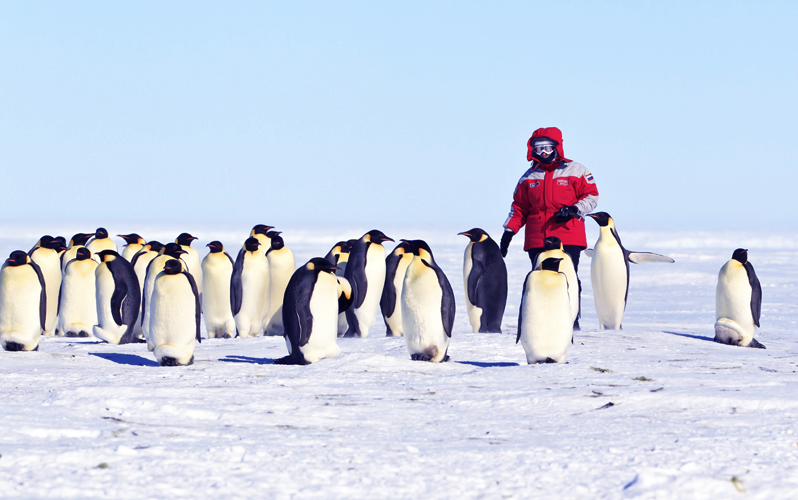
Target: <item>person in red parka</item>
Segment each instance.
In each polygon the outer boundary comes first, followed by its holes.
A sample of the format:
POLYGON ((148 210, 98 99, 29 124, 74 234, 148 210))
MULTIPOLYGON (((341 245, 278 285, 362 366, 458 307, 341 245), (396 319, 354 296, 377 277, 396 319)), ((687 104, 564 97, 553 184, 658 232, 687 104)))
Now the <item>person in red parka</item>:
MULTIPOLYGON (((547 237, 556 236, 562 241, 565 252, 569 254, 577 271, 581 251, 587 248, 584 217, 596 208, 598 201, 598 191, 592 174, 582 165, 564 157, 562 134, 557 127, 536 129, 528 142, 527 160, 533 163, 519 180, 514 193, 510 213, 504 225, 505 231, 501 239, 501 253, 506 256, 512 238, 522 227, 526 225, 524 246, 534 266, 537 255, 544 250, 544 242, 547 237)), ((573 328, 579 329, 578 317, 573 328)), ((581 282, 579 288, 581 304, 581 282)))

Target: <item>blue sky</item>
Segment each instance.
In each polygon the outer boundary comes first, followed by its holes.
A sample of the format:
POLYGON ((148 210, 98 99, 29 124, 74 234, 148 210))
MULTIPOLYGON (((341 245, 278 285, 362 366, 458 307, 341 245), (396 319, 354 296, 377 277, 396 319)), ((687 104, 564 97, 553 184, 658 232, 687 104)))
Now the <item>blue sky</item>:
POLYGON ((621 228, 638 229, 794 230, 798 221, 793 202, 798 107, 797 4, 786 2, 563 2, 184 2, 0 2, 0 164, 3 188, 0 200, 0 221, 86 221, 100 226, 108 221, 298 225, 483 227, 490 232, 500 232, 517 178, 527 169, 525 142, 537 127, 558 126, 563 131, 566 156, 586 165, 594 174, 600 193, 599 209, 612 213, 621 228))

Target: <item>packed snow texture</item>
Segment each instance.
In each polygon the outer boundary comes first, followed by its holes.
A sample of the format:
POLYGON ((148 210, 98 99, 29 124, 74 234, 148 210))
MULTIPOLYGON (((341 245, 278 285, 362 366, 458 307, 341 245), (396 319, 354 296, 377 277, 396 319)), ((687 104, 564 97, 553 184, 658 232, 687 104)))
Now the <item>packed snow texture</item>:
MULTIPOLYGON (((368 338, 339 339, 342 355, 307 366, 276 366, 272 360, 288 353, 283 338, 205 339, 196 348, 195 365, 177 368, 159 367, 144 344, 112 346, 93 339, 43 338, 38 353, 0 352, 1 387, 0 488, 1 498, 503 498, 784 499, 798 496, 798 345, 795 336, 798 313, 798 238, 794 235, 750 235, 727 233, 627 233, 618 228, 627 249, 669 254, 677 263, 632 266, 629 298, 622 331, 598 331, 590 281, 590 259, 583 255, 578 271, 584 285, 582 327, 563 364, 527 365, 523 349, 515 341, 521 286, 530 265, 517 237, 507 258, 510 290, 502 334, 471 334, 463 297, 462 258, 468 239, 454 234, 465 229, 410 231, 383 229, 391 238, 426 238, 456 292, 457 314, 449 352, 452 362, 437 364, 410 361, 402 338, 386 338, 381 318, 368 338), (742 348, 712 343, 716 274, 737 247, 746 247, 763 286, 762 327, 757 337, 767 350, 742 348)), ((323 256, 337 240, 358 237, 368 229, 311 231, 279 228, 300 265, 315 256, 323 256)), ((94 227, 5 227, 0 235, 0 254, 4 259, 14 249, 28 250, 42 233, 70 235, 94 227)), ((239 231, 196 231, 195 247, 205 256, 204 244, 218 238, 234 256, 248 233, 245 226, 239 231)), ((146 238, 168 242, 185 229, 107 228, 114 234, 136 230, 146 238)))

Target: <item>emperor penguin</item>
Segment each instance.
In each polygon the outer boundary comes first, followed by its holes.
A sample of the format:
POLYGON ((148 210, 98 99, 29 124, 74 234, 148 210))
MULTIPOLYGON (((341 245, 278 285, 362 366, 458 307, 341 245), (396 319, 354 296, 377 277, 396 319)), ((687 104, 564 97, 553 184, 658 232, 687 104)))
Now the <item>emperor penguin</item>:
POLYGON ((61 254, 60 261, 61 259, 61 269, 63 273, 69 261, 75 259, 78 248, 84 248, 86 243, 94 234, 92 233, 76 233, 70 240, 67 250, 61 254))
POLYGON ((125 242, 124 248, 122 253, 122 257, 131 262, 134 255, 140 251, 145 246, 146 242, 141 236, 136 233, 131 233, 129 234, 119 234, 117 236, 122 238, 125 242))
POLYGON ((265 252, 270 246, 270 239, 269 232, 275 227, 269 225, 261 224, 257 224, 251 229, 250 236, 256 238, 259 242, 261 247, 265 252))
POLYGON ((186 252, 182 259, 188 272, 190 272, 193 276, 197 285, 200 295, 202 294, 202 277, 201 260, 198 251, 191 247, 191 243, 198 238, 188 233, 182 233, 176 238, 175 242, 180 245, 182 249, 186 252))
POLYGON ((293 273, 286 288, 282 311, 285 339, 289 355, 276 360, 274 364, 295 365, 306 365, 324 358, 335 358, 341 353, 337 343, 337 318, 340 308, 341 281, 335 275, 336 267, 325 259, 317 257, 312 259, 293 273))
POLYGON ((345 276, 352 288, 354 296, 354 303, 346 312, 346 319, 349 327, 344 336, 349 337, 367 337, 370 329, 375 323, 384 284, 386 271, 385 262, 385 251, 381 243, 388 241, 395 241, 378 230, 370 230, 352 245, 346 269, 345 276))
POLYGON ((45 281, 39 266, 21 249, 12 252, 0 270, 0 344, 5 351, 33 351, 38 350, 40 338, 45 328, 47 294, 45 281))
POLYGON ((564 273, 558 271, 563 259, 550 257, 543 260, 539 268, 528 273, 524 283, 519 314, 516 344, 520 341, 525 351, 528 364, 543 363, 559 363, 564 361, 567 352, 573 340, 573 324, 569 294, 569 283, 564 273))
POLYGON ((401 297, 401 305, 404 336, 407 348, 412 360, 436 362, 448 361, 449 357, 447 353, 452 331, 455 314, 455 301, 453 291, 449 281, 435 261, 430 248, 423 240, 408 241, 415 255, 405 273, 401 297))
POLYGON ((66 247, 59 241, 46 234, 29 253, 31 260, 35 262, 39 267, 44 278, 47 290, 47 305, 45 327, 43 334, 46 336, 51 336, 55 335, 57 326, 58 304, 58 300, 62 277, 59 252, 66 247))
POLYGON ((93 326, 93 335, 111 344, 123 344, 135 342, 133 334, 134 327, 141 303, 141 296, 139 292, 139 286, 132 265, 114 250, 103 250, 97 254, 101 261, 95 272, 96 282, 96 300, 98 324, 93 326))
POLYGON ((108 232, 105 228, 101 227, 95 231, 92 239, 85 245, 92 253, 95 260, 99 262, 101 261, 98 255, 101 251, 106 250, 118 251, 117 246, 110 238, 108 232))
POLYGON ((250 237, 245 242, 244 247, 235 262, 231 279, 231 303, 238 337, 255 337, 260 335, 269 309, 270 275, 269 263, 259 241, 254 237, 250 237))
POLYGON ((149 336, 150 312, 150 301, 152 293, 154 289, 154 283, 157 276, 164 269, 165 263, 171 259, 181 259, 185 252, 178 243, 169 243, 164 246, 156 257, 150 261, 147 267, 142 288, 141 303, 141 307, 137 322, 140 323, 141 329, 140 335, 138 330, 133 331, 136 338, 141 338, 145 339, 150 350, 154 350, 154 345, 151 341, 149 336))
POLYGON ((98 324, 96 297, 96 270, 99 264, 91 258, 91 252, 84 247, 78 247, 75 258, 69 261, 64 272, 59 295, 58 309, 59 327, 61 334, 67 337, 91 337, 93 325, 98 324))
POLYGON ((660 262, 673 263, 673 258, 649 252, 633 252, 624 248, 618 234, 613 220, 607 212, 599 212, 586 215, 592 218, 600 225, 600 235, 593 249, 585 252, 592 259, 591 266, 591 279, 595 305, 598 317, 600 330, 609 329, 615 330, 622 329, 622 319, 628 295, 629 277, 629 262, 636 263, 660 262))
POLYGON ((407 241, 402 241, 386 256, 386 274, 380 303, 380 307, 386 327, 386 336, 402 336, 403 332, 401 308, 400 302, 405 273, 414 256, 411 245, 407 241))
POLYGON ((285 291, 291 277, 297 268, 294 254, 289 248, 285 246, 283 238, 277 234, 271 238, 271 248, 265 253, 269 263, 270 279, 270 288, 269 311, 267 315, 265 334, 273 336, 283 336, 284 332, 282 317, 282 308, 285 291))
MULTIPOLYGON (((344 277, 347 263, 354 240, 350 240, 346 241, 340 241, 334 245, 324 258, 337 267, 336 276, 344 277)), ((346 320, 346 312, 339 313, 338 324, 338 336, 342 338, 348 329, 348 324, 346 320)))
POLYGON ((568 282, 571 311, 574 323, 580 317, 581 309, 581 305, 579 299, 579 281, 571 257, 564 249, 560 238, 553 236, 545 238, 544 245, 544 251, 539 253, 536 259, 533 269, 539 269, 543 261, 548 258, 558 258, 563 260, 559 266, 559 271, 565 275, 568 282))
POLYGON ((748 259, 748 252, 744 249, 736 249, 733 253, 732 258, 720 269, 716 291, 716 308, 715 341, 719 343, 765 349, 763 345, 753 338, 760 323, 762 293, 760 283, 752 265, 748 259))
MULTIPOLYGON (((140 290, 142 297, 147 268, 150 262, 159 255, 163 248, 163 246, 160 242, 153 240, 154 241, 147 242, 141 250, 135 254, 131 260, 139 285, 140 290)), ((136 337, 141 336, 141 328, 140 321, 137 321, 136 332, 136 337)))
POLYGON ((466 303, 469 320, 475 333, 501 333, 501 327, 508 294, 507 269, 499 247, 493 239, 482 228, 474 228, 468 231, 457 234, 470 238, 464 253, 463 277, 466 303))
POLYGON ((201 263, 203 280, 202 309, 208 338, 231 338, 235 336, 235 322, 233 317, 231 301, 231 281, 234 264, 229 254, 225 252, 223 244, 219 241, 213 241, 206 246, 211 250, 201 263))
POLYGON ((186 270, 183 261, 173 258, 166 262, 163 269, 156 277, 151 298, 149 334, 154 347, 153 354, 161 366, 178 366, 191 365, 194 360, 195 340, 201 343, 200 312, 200 298, 193 275, 186 270))

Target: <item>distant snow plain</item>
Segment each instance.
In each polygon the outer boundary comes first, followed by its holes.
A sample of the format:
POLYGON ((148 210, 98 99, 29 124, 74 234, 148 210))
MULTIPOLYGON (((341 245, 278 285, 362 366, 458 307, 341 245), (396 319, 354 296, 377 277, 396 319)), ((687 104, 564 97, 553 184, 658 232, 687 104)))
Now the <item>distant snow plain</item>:
MULTIPOLYGON (((385 338, 381 319, 366 339, 340 339, 341 357, 302 367, 273 365, 273 360, 287 353, 283 338, 203 339, 192 367, 161 368, 143 345, 112 346, 90 339, 43 338, 39 353, 0 353, 0 420, 0 498, 443 498, 710 499, 728 498, 773 499, 798 498, 798 343, 795 336, 798 319, 798 235, 782 234, 625 232, 618 227, 626 248, 668 254, 677 263, 633 265, 629 298, 622 331, 599 331, 590 284, 590 259, 583 255, 579 274, 583 283, 582 326, 564 364, 527 366, 523 349, 514 342, 522 282, 530 266, 517 237, 507 258, 510 290, 502 334, 472 334, 465 311, 462 272, 465 227, 448 230, 383 230, 393 238, 426 238, 454 288, 458 307, 450 349, 451 363, 436 364, 411 361, 401 338, 385 338), (716 273, 737 246, 746 248, 763 285, 762 327, 757 337, 767 350, 739 348, 712 343, 716 273)), ((370 228, 285 231, 283 235, 300 265, 315 256, 323 256, 337 240, 357 237, 370 228)), ((196 249, 218 238, 234 256, 249 229, 108 227, 112 234, 137 231, 147 239, 170 241, 185 229, 200 237, 196 249)), ((8 225, 0 229, 0 257, 16 249, 28 250, 42 233, 70 235, 95 228, 63 224, 57 227, 8 225)), ((589 227, 591 247, 597 232, 589 227)))

